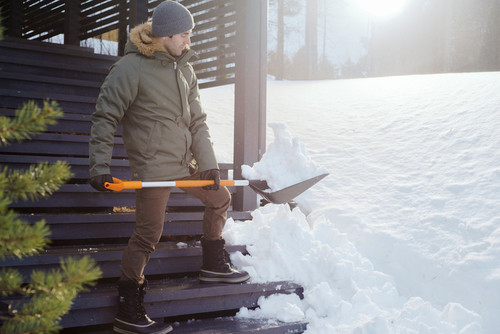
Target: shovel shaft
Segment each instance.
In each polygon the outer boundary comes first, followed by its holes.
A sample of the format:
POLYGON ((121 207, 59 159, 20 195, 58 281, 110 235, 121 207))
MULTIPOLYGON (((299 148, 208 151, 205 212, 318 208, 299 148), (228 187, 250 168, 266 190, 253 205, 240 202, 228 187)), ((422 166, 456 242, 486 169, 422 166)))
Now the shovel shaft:
MULTIPOLYGON (((105 182, 105 187, 110 190, 119 191, 126 189, 138 189, 156 187, 202 187, 215 184, 213 180, 188 180, 166 181, 153 181, 149 182, 137 181, 123 181, 117 178, 113 178, 113 183, 105 182)), ((221 180, 220 183, 221 186, 248 186, 250 181, 246 180, 221 180)))

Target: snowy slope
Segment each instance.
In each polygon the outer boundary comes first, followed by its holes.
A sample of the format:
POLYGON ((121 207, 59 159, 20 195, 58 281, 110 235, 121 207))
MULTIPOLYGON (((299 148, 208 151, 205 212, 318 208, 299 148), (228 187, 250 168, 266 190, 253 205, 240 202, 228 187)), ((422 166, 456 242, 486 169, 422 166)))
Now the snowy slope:
MULTIPOLYGON (((235 256, 234 263, 250 271, 254 281, 292 279, 305 286, 305 298, 275 297, 260 301, 261 308, 255 311, 242 309, 238 316, 271 318, 284 321, 305 320, 309 322, 307 333, 480 333, 495 334, 500 326, 500 212, 500 73, 469 73, 312 82, 268 82, 268 123, 285 123, 289 133, 282 129, 275 135, 269 126, 268 143, 281 142, 280 150, 273 150, 254 173, 276 170, 278 165, 280 178, 287 178, 286 161, 310 160, 315 163, 296 164, 295 170, 307 174, 325 167, 331 174, 298 199, 301 209, 290 212, 286 206, 269 206, 256 210, 251 223, 227 221, 225 236, 229 243, 248 243, 251 257, 235 256), (281 168, 277 161, 285 161, 281 168)), ((202 101, 209 116, 209 125, 220 161, 232 161, 232 143, 226 140, 232 133, 233 86, 202 90, 202 101)))

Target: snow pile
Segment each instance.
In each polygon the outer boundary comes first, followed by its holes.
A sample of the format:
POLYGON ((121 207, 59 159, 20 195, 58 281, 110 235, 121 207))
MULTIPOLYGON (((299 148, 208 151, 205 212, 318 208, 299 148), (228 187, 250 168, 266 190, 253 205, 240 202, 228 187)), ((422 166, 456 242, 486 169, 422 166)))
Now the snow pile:
MULTIPOLYGON (((371 262, 360 254, 344 233, 338 231, 328 219, 321 216, 309 221, 299 208, 291 211, 288 205, 268 205, 253 212, 253 221, 243 223, 228 220, 223 235, 229 244, 246 244, 250 256, 233 255, 233 263, 250 273, 252 282, 291 280, 302 285, 305 289, 303 301, 296 295, 277 295, 259 299, 259 309, 253 310, 242 308, 237 316, 244 318, 274 319, 287 322, 305 321, 309 323, 307 333, 438 333, 442 334, 451 333, 473 334, 481 331, 480 316, 456 304, 449 304, 442 310, 437 309, 427 302, 418 297, 407 299, 400 296, 391 277, 375 270, 371 262)), ((246 171, 254 178, 267 179, 276 166, 293 166, 290 179, 299 181, 317 174, 318 167, 308 156, 304 146, 297 138, 289 146, 291 136, 284 125, 274 125, 276 139, 262 160, 246 171)), ((278 176, 286 178, 287 173, 283 172, 278 176)))
POLYGON ((268 145, 266 151, 261 160, 250 167, 246 165, 242 166, 242 176, 247 179, 266 180, 271 190, 276 191, 327 172, 326 168, 321 167, 312 160, 308 155, 305 145, 297 138, 294 139, 283 123, 272 123, 268 125, 273 129, 275 141, 268 145))
MULTIPOLYGON (((496 334, 500 325, 500 145, 500 72, 410 76, 336 81, 268 82, 268 108, 267 119, 270 123, 283 122, 299 141, 286 134, 281 125, 268 130, 268 143, 287 143, 267 156, 270 162, 248 169, 256 176, 281 169, 270 166, 293 156, 292 170, 268 177, 285 179, 290 172, 290 183, 319 166, 305 163, 312 159, 331 173, 300 197, 301 210, 290 211, 286 206, 266 206, 255 211, 252 222, 228 222, 224 236, 233 243, 248 244, 251 256, 235 256, 235 263, 248 269, 256 281, 293 280, 305 286, 305 299, 299 302, 294 296, 282 297, 276 296, 260 301, 261 308, 254 311, 242 309, 239 316, 259 317, 275 319, 303 319, 309 322, 308 333, 473 333, 496 334)), ((215 148, 221 162, 232 162, 232 137, 233 85, 201 90, 215 148)))

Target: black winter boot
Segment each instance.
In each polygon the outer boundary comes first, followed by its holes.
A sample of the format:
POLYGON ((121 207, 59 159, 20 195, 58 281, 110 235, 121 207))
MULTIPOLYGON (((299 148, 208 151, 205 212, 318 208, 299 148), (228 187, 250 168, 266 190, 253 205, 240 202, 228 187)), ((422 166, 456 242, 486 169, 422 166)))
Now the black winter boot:
POLYGON ((114 325, 113 330, 118 333, 127 334, 166 334, 174 329, 168 324, 158 323, 150 319, 147 315, 144 306, 144 300, 145 290, 147 286, 146 280, 142 285, 132 280, 118 280, 119 300, 119 309, 114 321, 114 325))
POLYGON ((222 239, 211 241, 202 238, 201 240, 203 252, 203 265, 200 271, 199 279, 203 282, 239 283, 243 282, 249 279, 250 277, 246 271, 232 269, 229 257, 225 249, 225 240, 222 239))

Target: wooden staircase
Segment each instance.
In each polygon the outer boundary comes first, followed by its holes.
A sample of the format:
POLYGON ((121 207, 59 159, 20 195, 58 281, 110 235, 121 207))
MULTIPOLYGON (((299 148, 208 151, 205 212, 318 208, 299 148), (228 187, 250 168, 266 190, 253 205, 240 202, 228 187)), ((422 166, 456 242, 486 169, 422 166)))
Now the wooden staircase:
MULTIPOLYGON (((0 147, 0 164, 12 168, 26 168, 31 164, 44 161, 53 162, 60 160, 68 162, 74 175, 72 180, 49 198, 33 202, 20 202, 10 205, 20 213, 22 219, 32 224, 44 218, 52 232, 52 245, 41 254, 20 260, 10 258, 0 263, 1 267, 15 267, 28 279, 32 269, 48 269, 58 267, 60 257, 78 257, 89 255, 97 262, 104 274, 96 286, 77 297, 71 310, 62 320, 63 333, 109 333, 116 310, 117 300, 116 281, 121 273, 119 269, 121 254, 134 227, 135 215, 133 211, 135 200, 133 191, 112 192, 98 192, 88 185, 88 145, 90 129, 90 116, 94 109, 100 86, 116 57, 93 54, 91 49, 10 38, 0 42, 0 115, 14 116, 16 109, 30 99, 40 104, 47 99, 56 100, 64 112, 64 117, 42 134, 35 136, 32 140, 0 147)), ((256 308, 258 297, 281 293, 302 295, 302 288, 296 284, 288 282, 229 284, 202 284, 196 279, 201 262, 202 207, 200 201, 174 188, 168 204, 162 239, 145 270, 150 286, 145 301, 149 317, 174 323, 174 333, 302 333, 307 325, 303 323, 287 324, 263 321, 237 320, 233 316, 240 307, 256 308)), ((117 130, 112 163, 113 176, 124 179, 131 178, 120 129, 117 130)), ((250 212, 229 211, 228 215, 238 220, 250 219, 250 212)), ((227 247, 229 252, 245 252, 245 245, 227 247)), ((232 164, 221 164, 223 176, 227 177, 232 164)), ((0 301, 11 302, 17 297, 10 297, 0 301)))

